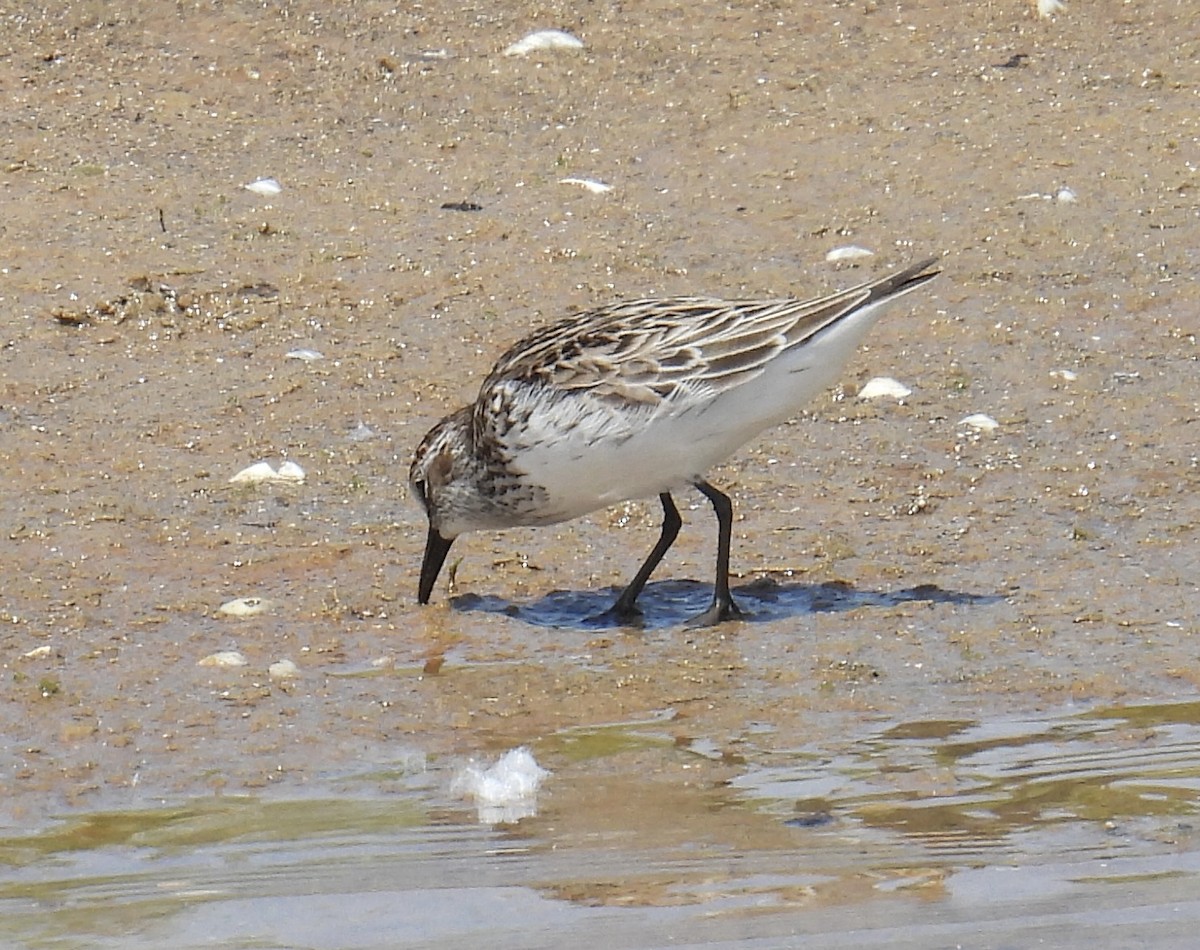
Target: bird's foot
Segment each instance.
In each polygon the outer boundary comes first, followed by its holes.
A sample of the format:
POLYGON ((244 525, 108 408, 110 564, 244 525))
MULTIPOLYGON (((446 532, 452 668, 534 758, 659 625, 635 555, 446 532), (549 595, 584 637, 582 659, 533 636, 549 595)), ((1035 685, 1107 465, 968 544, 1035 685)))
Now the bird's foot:
POLYGON ((746 615, 729 596, 724 598, 716 597, 711 606, 702 613, 691 618, 685 623, 685 628, 692 629, 714 626, 726 621, 746 619, 746 615))
POLYGON ((641 627, 644 623, 644 616, 642 610, 634 604, 625 604, 619 599, 612 607, 588 618, 589 622, 598 624, 628 627, 641 627))

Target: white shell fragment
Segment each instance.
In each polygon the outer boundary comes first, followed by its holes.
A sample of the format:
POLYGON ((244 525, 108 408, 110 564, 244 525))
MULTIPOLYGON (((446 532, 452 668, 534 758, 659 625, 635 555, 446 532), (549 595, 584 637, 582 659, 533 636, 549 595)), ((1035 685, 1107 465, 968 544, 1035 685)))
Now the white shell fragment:
POLYGON ((525 56, 532 52, 547 50, 576 50, 584 48, 584 42, 568 32, 556 29, 547 29, 533 32, 507 47, 503 52, 508 56, 525 56))
POLYGON ((967 416, 960 420, 959 424, 968 426, 981 431, 991 431, 999 428, 999 424, 992 416, 982 413, 975 413, 967 416))
POLYGON ((224 668, 236 668, 248 665, 248 661, 244 655, 237 651, 220 651, 209 655, 198 661, 197 666, 224 668))
POLYGON ((597 180, 592 179, 568 177, 560 180, 560 184, 579 186, 592 193, 597 194, 601 194, 609 192, 613 190, 613 186, 597 180))
POLYGON ((48 645, 42 645, 22 654, 22 657, 28 659, 42 658, 50 655, 53 649, 48 645))
POLYGON ((834 248, 827 252, 825 258, 826 262, 837 262, 851 260, 855 260, 873 256, 874 252, 863 247, 850 245, 834 248))
POLYGON ((297 677, 300 671, 297 665, 292 661, 288 659, 283 659, 270 664, 268 671, 269 676, 273 679, 284 679, 297 677))
POLYGON ((230 483, 253 483, 275 479, 277 474, 274 468, 267 462, 259 462, 243 469, 230 478, 230 483))
POLYGON ((876 377, 867 381, 858 392, 858 398, 863 400, 884 397, 890 397, 901 400, 911 394, 912 390, 892 377, 876 377))
POLYGON ((274 178, 260 178, 244 186, 244 189, 261 196, 275 196, 281 193, 282 187, 278 181, 274 178))
POLYGON ((536 814, 536 795, 541 784, 551 773, 539 766, 527 747, 518 747, 508 752, 489 768, 482 768, 473 762, 460 771, 451 784, 451 791, 475 802, 480 822, 489 824, 514 822, 536 814))
POLYGON ((232 617, 249 617, 266 613, 274 607, 274 602, 268 599, 251 596, 232 600, 221 605, 217 610, 219 614, 232 617))
POLYGON ((1047 17, 1057 13, 1065 11, 1066 6, 1063 0, 1037 0, 1037 7, 1039 15, 1043 17, 1047 17))
POLYGON ((270 481, 279 481, 302 482, 306 477, 302 468, 297 464, 289 460, 284 462, 277 471, 268 462, 258 462, 240 471, 230 478, 229 483, 234 484, 240 484, 247 483, 252 484, 270 481))
POLYGON ((285 354, 285 358, 298 360, 308 362, 316 361, 324 359, 324 355, 320 352, 309 348, 300 348, 289 351, 285 354))
POLYGON ((1074 190, 1066 186, 1061 186, 1052 194, 1047 193, 1035 192, 1019 195, 1016 199, 1021 201, 1030 200, 1055 201, 1059 203, 1077 203, 1078 197, 1074 190))
POLYGON ((288 460, 281 464, 276 474, 278 480, 298 482, 303 482, 306 476, 302 468, 295 461, 288 460))
POLYGON ((1067 369, 1052 370, 1049 375, 1052 377, 1059 378, 1068 382, 1074 381, 1078 378, 1078 374, 1074 371, 1067 369))

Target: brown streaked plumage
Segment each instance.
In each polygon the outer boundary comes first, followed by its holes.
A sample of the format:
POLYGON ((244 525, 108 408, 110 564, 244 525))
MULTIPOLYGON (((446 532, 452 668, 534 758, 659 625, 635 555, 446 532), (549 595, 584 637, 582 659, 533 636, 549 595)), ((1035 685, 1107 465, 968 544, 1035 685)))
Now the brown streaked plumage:
POLYGON ((704 480, 705 472, 759 433, 793 415, 809 397, 832 383, 887 303, 924 285, 938 273, 932 258, 875 281, 814 299, 741 300, 689 297, 636 300, 596 309, 540 329, 508 349, 485 379, 475 402, 442 419, 418 445, 410 471, 410 487, 428 515, 429 529, 418 589, 418 602, 427 603, 450 546, 459 534, 472 530, 553 524, 629 499, 658 495, 664 514, 659 540, 611 609, 619 620, 637 615, 636 598, 682 526, 671 491, 692 484, 714 504, 719 530, 713 604, 692 622, 709 625, 741 615, 729 592, 728 567, 733 508, 727 496, 704 480))

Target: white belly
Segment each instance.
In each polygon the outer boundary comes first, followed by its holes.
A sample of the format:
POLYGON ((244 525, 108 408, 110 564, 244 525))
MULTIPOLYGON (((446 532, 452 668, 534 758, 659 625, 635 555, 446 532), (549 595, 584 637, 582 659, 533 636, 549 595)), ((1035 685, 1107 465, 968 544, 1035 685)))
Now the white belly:
POLYGON ((529 524, 547 524, 566 520, 627 500, 649 497, 690 484, 760 433, 794 416, 813 396, 834 382, 861 334, 849 339, 824 339, 825 346, 805 347, 770 364, 763 374, 744 385, 706 399, 673 400, 650 406, 621 407, 580 399, 565 408, 563 402, 533 413, 527 426, 532 444, 513 459, 513 467, 523 470, 547 493, 546 509, 530 515, 529 524))

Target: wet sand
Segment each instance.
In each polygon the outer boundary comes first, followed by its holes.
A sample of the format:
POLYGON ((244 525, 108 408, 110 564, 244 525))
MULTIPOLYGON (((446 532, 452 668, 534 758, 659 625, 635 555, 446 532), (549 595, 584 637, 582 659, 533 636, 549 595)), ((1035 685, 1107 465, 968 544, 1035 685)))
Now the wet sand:
POLYGON ((1065 710, 1195 701, 1200 689, 1196 648, 1198 469, 1196 165, 1200 77, 1189 2, 1073 3, 1066 15, 1041 21, 1025 3, 974 0, 949 8, 936 2, 513 8, 288 5, 69 3, 53 14, 4 13, 4 220, 0 230, 3 396, 0 406, 2 719, 1 818, 10 829, 36 829, 52 816, 216 793, 308 794, 414 749, 435 760, 533 745, 546 767, 581 781, 592 769, 644 772, 668 788, 696 742, 715 754, 686 759, 686 778, 720 786, 777 751, 851 745, 884 722, 986 720, 1065 710), (653 542, 657 505, 635 503, 560 527, 460 540, 454 597, 441 582, 429 609, 414 604, 424 525, 405 488, 410 453, 430 424, 469 398, 502 348, 536 326, 587 306, 653 294, 806 295, 846 286, 928 254, 944 254, 942 277, 888 314, 835 389, 712 474, 736 502, 733 571, 751 621, 693 633, 679 623, 706 600, 716 531, 703 497, 686 498, 684 534, 647 591, 645 630, 587 625, 653 542), (579 727, 656 721, 672 746, 573 763, 554 738, 579 727), (543 25, 578 33, 585 51, 503 57, 505 45, 543 25), (230 485, 247 464, 289 459, 307 473, 303 484, 230 485), (860 384, 892 375, 914 390, 904 401, 855 399, 860 384), (254 618, 228 619, 217 608, 235 597, 270 598, 274 608, 254 618), (827 251, 850 244, 876 252, 855 266, 826 264, 827 251), (224 670, 198 664, 217 650, 240 650, 248 665, 224 670), (275 197, 241 187, 269 175, 283 186, 275 197), (599 179, 614 190, 596 195, 562 178, 599 179), (267 667, 285 658, 300 675, 272 679, 267 667), (983 432, 960 421, 979 412, 999 423, 983 432))

